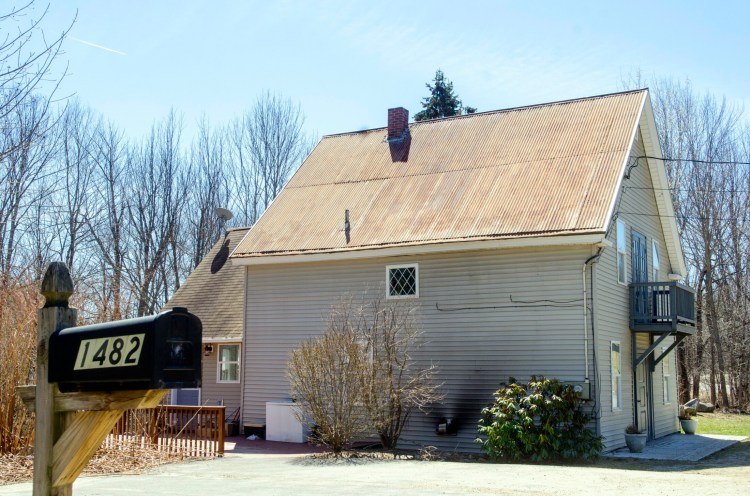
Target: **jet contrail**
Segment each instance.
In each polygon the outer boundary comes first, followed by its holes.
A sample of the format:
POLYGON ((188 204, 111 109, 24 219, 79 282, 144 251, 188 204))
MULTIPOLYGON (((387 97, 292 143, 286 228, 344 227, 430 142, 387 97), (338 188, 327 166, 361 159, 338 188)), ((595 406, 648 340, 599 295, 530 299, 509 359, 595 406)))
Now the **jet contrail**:
POLYGON ((69 39, 86 45, 104 50, 110 52, 120 55, 126 56, 127 54, 124 52, 113 49, 100 45, 87 41, 70 36, 69 35, 69 39))

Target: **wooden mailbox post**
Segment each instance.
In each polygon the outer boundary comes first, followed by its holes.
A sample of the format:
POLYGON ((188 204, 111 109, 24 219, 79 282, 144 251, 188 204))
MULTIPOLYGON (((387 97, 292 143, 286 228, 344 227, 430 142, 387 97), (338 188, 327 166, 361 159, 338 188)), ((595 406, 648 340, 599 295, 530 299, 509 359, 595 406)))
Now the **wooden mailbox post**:
MULTIPOLYGON (((41 286, 41 293, 45 298, 45 305, 38 313, 37 368, 37 386, 21 386, 19 391, 26 404, 36 412, 33 496, 72 496, 72 484, 118 421, 126 409, 155 408, 166 394, 168 387, 200 387, 200 320, 183 310, 178 316, 193 319, 186 325, 183 321, 174 333, 172 348, 166 343, 167 350, 142 350, 144 364, 152 368, 156 365, 180 377, 172 382, 162 380, 113 382, 111 370, 103 375, 111 379, 100 386, 109 391, 99 391, 96 383, 88 385, 86 381, 91 367, 123 370, 123 378, 128 379, 128 371, 135 370, 142 374, 141 355, 129 354, 131 363, 125 364, 115 348, 108 348, 108 343, 123 340, 105 333, 103 338, 98 338, 85 327, 75 328, 78 310, 68 307, 68 301, 73 291, 73 283, 67 268, 63 263, 55 262, 48 267, 41 286), (65 384, 70 392, 61 393, 56 383, 50 383, 50 336, 63 330, 80 334, 77 350, 68 352, 81 354, 95 345, 109 361, 99 360, 89 356, 76 360, 77 355, 68 361, 57 359, 66 366, 74 367, 76 372, 65 375, 75 382, 65 384), (179 355, 177 366, 164 366, 162 357, 179 355), (126 388, 130 384, 136 384, 131 390, 110 390, 126 388), (189 333, 194 341, 189 341, 186 337, 189 333), (185 355, 185 349, 190 350, 190 356, 185 355)), ((165 346, 165 342, 159 342, 149 333, 125 336, 140 336, 139 346, 165 346)), ((125 329, 132 329, 134 320, 122 321, 125 329)), ((151 320, 164 322, 163 314, 151 320)), ((137 324, 143 327, 142 322, 149 319, 140 319, 137 324)), ((52 350, 58 357, 60 350, 52 350)))

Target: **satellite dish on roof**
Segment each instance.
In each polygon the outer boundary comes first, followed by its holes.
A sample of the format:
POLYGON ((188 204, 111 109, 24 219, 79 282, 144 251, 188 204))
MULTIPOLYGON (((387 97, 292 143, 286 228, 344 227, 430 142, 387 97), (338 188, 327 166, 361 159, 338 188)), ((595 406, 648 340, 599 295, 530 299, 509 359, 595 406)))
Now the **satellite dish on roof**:
POLYGON ((230 211, 224 208, 218 207, 217 207, 215 211, 217 216, 223 221, 225 222, 231 219, 232 219, 233 215, 230 211))

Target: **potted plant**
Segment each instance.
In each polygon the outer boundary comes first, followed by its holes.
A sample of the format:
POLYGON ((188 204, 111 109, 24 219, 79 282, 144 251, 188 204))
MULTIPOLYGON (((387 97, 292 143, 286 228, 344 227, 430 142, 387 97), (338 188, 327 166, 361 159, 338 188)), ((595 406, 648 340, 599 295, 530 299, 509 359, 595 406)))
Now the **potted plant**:
POLYGON ((632 424, 625 428, 625 441, 628 448, 632 453, 638 453, 642 452, 646 444, 647 439, 647 435, 644 431, 643 433, 636 425, 632 424))
POLYGON ((686 409, 678 418, 679 418, 682 429, 685 434, 691 435, 695 434, 698 425, 697 420, 693 418, 693 413, 686 409))

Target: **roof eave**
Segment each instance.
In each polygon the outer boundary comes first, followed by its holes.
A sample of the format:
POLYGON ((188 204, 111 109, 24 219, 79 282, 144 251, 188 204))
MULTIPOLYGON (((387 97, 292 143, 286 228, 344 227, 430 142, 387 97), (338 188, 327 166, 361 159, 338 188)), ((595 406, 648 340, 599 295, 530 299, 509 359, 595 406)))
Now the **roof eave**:
POLYGON ((244 257, 233 256, 231 260, 234 265, 264 265, 353 260, 359 259, 460 252, 462 251, 491 250, 518 248, 587 245, 594 245, 603 241, 605 237, 605 232, 587 232, 561 235, 518 237, 498 239, 435 243, 401 246, 391 246, 343 251, 333 251, 290 254, 286 253, 244 257))

